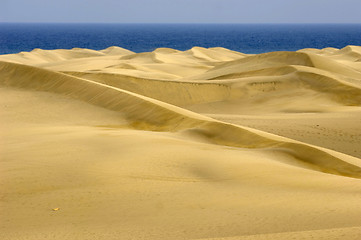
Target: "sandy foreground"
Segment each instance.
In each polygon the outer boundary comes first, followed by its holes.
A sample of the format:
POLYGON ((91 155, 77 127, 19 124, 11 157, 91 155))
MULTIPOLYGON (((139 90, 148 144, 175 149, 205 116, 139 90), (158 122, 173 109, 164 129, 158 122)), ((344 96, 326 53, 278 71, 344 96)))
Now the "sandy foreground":
POLYGON ((361 239, 361 47, 349 46, 342 49, 305 49, 294 52, 276 52, 254 55, 248 55, 221 48, 208 49, 196 47, 184 52, 165 48, 145 53, 136 53, 117 47, 98 51, 86 49, 58 50, 40 50, 0 56, 0 240, 25 239, 197 239, 201 240, 272 239, 361 239))

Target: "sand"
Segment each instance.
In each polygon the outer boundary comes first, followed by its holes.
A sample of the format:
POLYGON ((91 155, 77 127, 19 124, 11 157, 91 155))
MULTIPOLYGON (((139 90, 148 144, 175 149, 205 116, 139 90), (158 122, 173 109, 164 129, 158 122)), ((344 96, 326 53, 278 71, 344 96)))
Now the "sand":
POLYGON ((348 46, 342 49, 304 49, 294 52, 276 52, 254 55, 241 53, 221 48, 195 48, 185 51, 162 48, 146 53, 135 53, 119 47, 112 47, 99 51, 86 49, 56 50, 40 50, 0 56, 0 240, 27 239, 196 239, 200 240, 273 239, 361 239, 361 46, 348 46))

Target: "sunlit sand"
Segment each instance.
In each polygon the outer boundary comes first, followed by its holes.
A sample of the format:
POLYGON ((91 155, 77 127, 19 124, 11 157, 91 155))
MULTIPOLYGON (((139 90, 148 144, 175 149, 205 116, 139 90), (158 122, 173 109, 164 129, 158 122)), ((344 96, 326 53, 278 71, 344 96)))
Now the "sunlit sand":
POLYGON ((201 239, 205 240, 268 239, 361 239, 361 46, 349 46, 342 49, 303 49, 296 52, 276 52, 254 55, 241 53, 221 48, 208 49, 197 47, 184 51, 162 48, 146 53, 135 53, 119 47, 113 47, 99 51, 84 49, 60 50, 40 50, 0 56, 0 239, 201 239))

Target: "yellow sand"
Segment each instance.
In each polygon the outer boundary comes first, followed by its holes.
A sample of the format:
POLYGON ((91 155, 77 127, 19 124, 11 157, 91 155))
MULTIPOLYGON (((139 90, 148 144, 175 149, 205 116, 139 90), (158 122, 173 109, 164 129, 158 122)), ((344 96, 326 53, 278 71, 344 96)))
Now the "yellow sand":
POLYGON ((62 239, 197 239, 201 240, 270 239, 361 239, 361 47, 349 46, 343 49, 305 49, 294 52, 276 52, 254 55, 249 55, 220 48, 206 48, 195 47, 185 52, 164 48, 147 53, 135 53, 119 47, 112 47, 99 51, 86 49, 56 50, 36 49, 30 52, 0 56, 0 240, 29 239, 62 239))

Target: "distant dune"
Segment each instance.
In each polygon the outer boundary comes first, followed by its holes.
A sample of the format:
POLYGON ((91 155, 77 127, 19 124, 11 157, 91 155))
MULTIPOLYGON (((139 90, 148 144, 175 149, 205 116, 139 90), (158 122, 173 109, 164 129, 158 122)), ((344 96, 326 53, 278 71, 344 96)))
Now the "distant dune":
POLYGON ((195 47, 185 52, 161 47, 152 52, 136 53, 117 46, 98 51, 88 49, 54 50, 36 50, 0 56, 0 218, 0 239, 252 239, 360 239, 361 235, 361 46, 348 46, 342 49, 303 49, 296 52, 273 52, 255 55, 241 53, 222 48, 207 48, 195 47))

